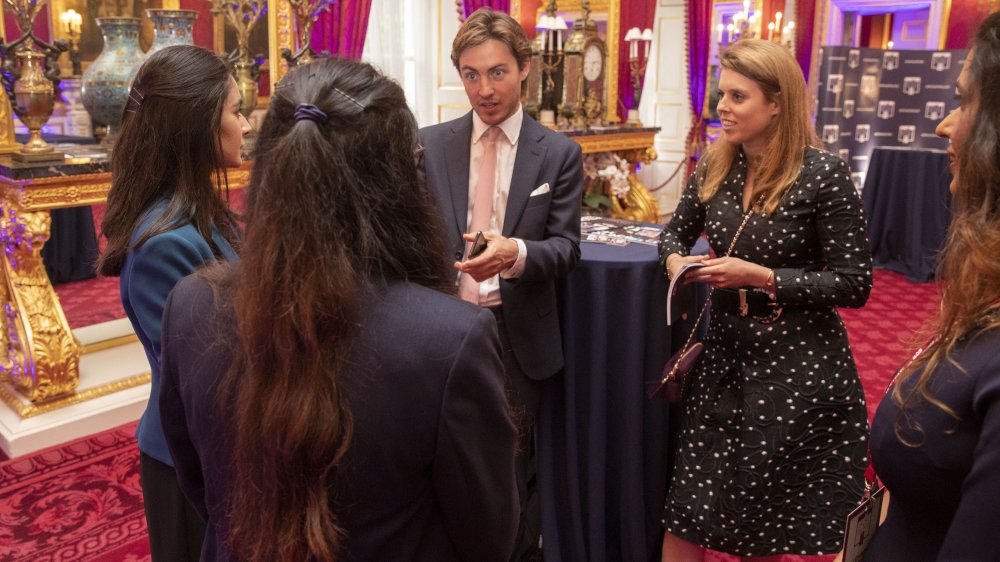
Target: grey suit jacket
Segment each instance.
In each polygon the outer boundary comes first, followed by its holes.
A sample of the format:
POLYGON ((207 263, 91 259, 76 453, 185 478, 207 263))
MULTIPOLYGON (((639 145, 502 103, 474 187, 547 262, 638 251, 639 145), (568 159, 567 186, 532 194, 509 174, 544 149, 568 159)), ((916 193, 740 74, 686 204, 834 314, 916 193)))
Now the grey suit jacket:
MULTIPOLYGON (((567 274, 579 261, 580 217, 583 187, 582 156, 580 146, 565 135, 551 131, 525 114, 519 136, 502 235, 524 240, 527 252, 525 268, 520 278, 500 281, 502 308, 515 358, 526 375, 537 380, 545 379, 556 373, 564 364, 556 305, 555 280, 567 274), (545 183, 549 183, 550 192, 530 197, 531 192, 545 183)), ((444 219, 450 250, 458 261, 465 250, 462 235, 467 229, 470 152, 472 129, 472 111, 459 119, 420 130, 421 142, 425 148, 422 169, 427 188, 444 219)))

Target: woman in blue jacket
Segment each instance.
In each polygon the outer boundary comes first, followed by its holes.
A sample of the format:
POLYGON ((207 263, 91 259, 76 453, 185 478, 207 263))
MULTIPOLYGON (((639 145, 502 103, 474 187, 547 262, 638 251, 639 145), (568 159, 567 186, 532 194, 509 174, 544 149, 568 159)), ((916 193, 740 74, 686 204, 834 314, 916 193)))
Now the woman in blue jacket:
POLYGON ((120 135, 111 156, 112 178, 102 230, 109 243, 97 266, 101 275, 119 275, 122 304, 144 349, 151 367, 151 397, 137 428, 141 481, 153 561, 198 560, 204 533, 204 523, 181 493, 163 434, 158 405, 161 319, 167 296, 178 281, 209 262, 236 259, 237 228, 234 215, 220 194, 227 189, 226 168, 240 166, 243 138, 251 128, 239 111, 240 93, 225 64, 210 51, 190 45, 164 48, 148 58, 136 75, 124 111, 120 135))

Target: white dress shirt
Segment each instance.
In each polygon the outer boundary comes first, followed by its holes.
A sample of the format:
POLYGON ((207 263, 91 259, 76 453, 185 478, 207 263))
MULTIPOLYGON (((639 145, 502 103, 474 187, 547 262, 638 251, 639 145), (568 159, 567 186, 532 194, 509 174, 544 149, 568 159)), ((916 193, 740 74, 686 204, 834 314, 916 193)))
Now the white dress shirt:
MULTIPOLYGON (((498 125, 502 132, 496 139, 496 190, 490 222, 489 230, 498 234, 502 232, 516 155, 519 135, 523 120, 523 114, 520 104, 514 114, 498 125)), ((471 140, 467 225, 472 221, 472 204, 476 197, 476 188, 484 151, 485 134, 489 126, 473 111, 473 127, 471 140)), ((518 255, 514 264, 507 270, 480 283, 480 305, 484 307, 498 306, 501 302, 499 283, 499 276, 507 279, 516 278, 523 272, 526 259, 526 247, 522 239, 512 238, 518 245, 518 255)))

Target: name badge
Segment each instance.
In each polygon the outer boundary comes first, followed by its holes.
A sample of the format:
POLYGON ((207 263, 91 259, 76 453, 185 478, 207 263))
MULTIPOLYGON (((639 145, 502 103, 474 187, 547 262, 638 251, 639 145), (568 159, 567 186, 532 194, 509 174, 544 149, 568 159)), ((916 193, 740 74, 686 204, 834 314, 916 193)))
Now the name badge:
POLYGON ((873 537, 879 526, 885 489, 883 485, 877 490, 865 498, 848 516, 846 521, 843 548, 844 553, 843 562, 860 562, 873 537))

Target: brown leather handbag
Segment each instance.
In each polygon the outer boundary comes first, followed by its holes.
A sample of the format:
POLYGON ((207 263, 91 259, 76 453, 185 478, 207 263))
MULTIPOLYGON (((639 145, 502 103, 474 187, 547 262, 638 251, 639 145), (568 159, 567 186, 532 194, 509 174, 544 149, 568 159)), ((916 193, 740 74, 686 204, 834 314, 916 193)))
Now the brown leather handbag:
POLYGON ((702 342, 694 342, 693 344, 686 346, 674 354, 668 361, 664 367, 661 380, 649 383, 649 394, 650 398, 658 395, 669 403, 679 403, 687 392, 691 379, 690 375, 697 363, 704 349, 702 342))

